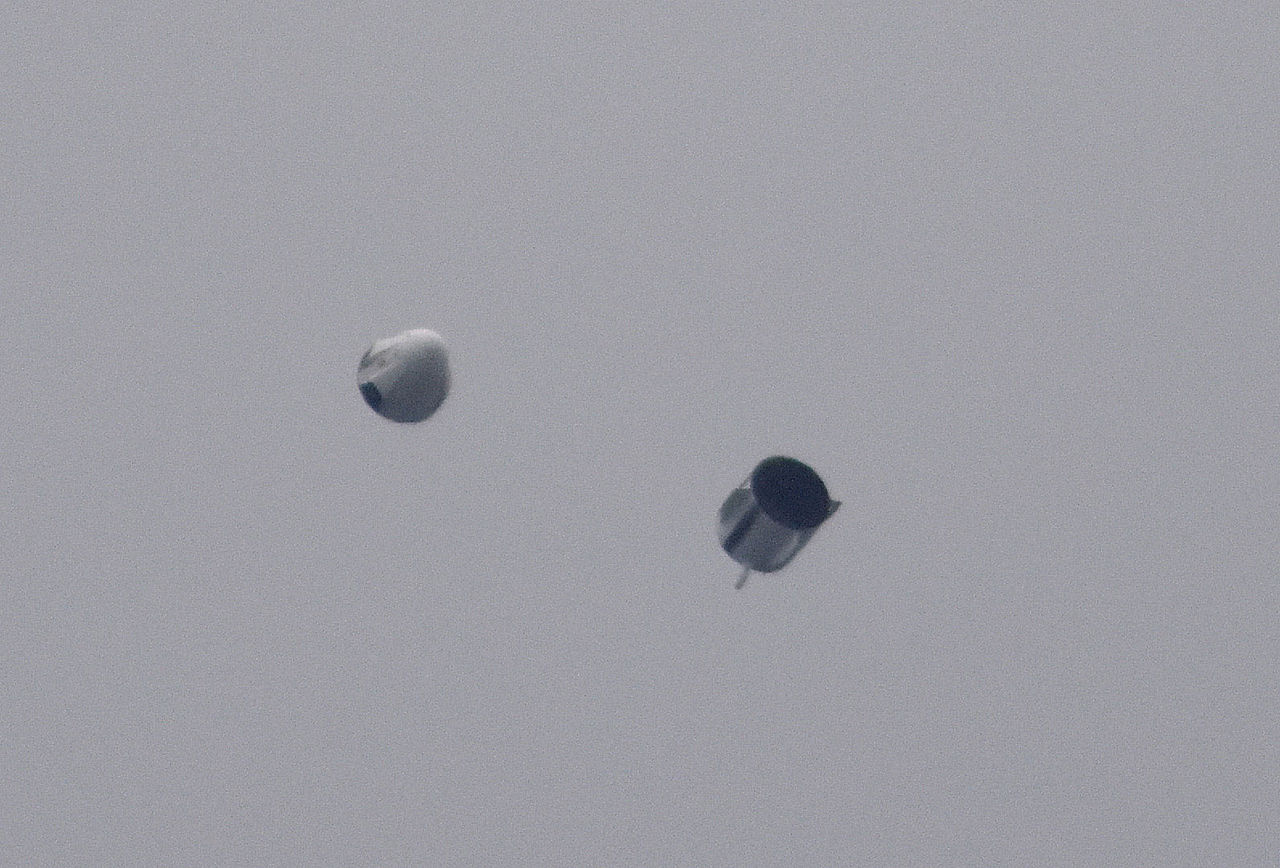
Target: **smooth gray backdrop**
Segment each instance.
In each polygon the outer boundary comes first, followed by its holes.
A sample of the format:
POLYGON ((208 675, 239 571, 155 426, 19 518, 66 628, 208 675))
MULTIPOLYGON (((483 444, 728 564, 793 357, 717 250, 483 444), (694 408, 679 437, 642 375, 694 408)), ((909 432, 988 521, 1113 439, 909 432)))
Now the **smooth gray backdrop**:
POLYGON ((3 367, 0 646, 0 863, 18 865, 1265 865, 1280 859, 1280 148, 1280 18, 1271 2, 1121 3, 601 4, 9 2, 0 41, 0 351, 3 367), (731 590, 738 569, 715 545, 715 508, 759 459, 780 451, 814 464, 844 507, 786 572, 731 590), (371 414, 355 390, 356 361, 372 339, 417 325, 439 330, 452 347, 454 393, 429 423, 398 427, 371 414))

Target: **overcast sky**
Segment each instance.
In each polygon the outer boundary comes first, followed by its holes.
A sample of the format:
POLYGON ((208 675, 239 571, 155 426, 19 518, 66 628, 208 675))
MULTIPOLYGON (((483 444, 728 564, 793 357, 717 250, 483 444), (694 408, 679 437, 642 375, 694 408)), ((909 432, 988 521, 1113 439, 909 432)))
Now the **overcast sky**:
POLYGON ((1266 865, 1280 855, 1280 22, 1271 3, 1048 2, 818 7, 573 4, 257 3, 11 3, 0 40, 0 352, 3 364, 0 656, 0 865, 1266 865), (844 506, 786 570, 732 590, 737 571, 714 537, 717 506, 761 458, 781 452, 812 463, 844 506), (450 343, 454 390, 436 417, 416 427, 382 421, 360 401, 354 370, 370 341, 412 327, 435 328, 450 343))

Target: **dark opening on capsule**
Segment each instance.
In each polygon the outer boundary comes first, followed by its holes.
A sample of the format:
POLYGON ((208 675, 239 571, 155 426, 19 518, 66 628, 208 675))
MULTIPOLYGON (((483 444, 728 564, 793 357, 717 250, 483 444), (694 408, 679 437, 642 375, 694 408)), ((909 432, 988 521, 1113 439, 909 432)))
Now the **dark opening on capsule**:
POLYGON ((382 403, 382 397, 378 388, 373 382, 367 382, 359 385, 359 390, 364 399, 373 410, 377 411, 382 403))

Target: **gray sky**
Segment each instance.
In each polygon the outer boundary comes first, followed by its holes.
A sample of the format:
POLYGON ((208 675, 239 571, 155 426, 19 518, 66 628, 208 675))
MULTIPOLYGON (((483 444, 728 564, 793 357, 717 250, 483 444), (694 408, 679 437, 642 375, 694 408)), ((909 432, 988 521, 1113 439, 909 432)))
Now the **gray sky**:
POLYGON ((555 3, 426 11, 421 3, 15 4, 1 37, 0 349, 4 362, 0 753, 0 864, 1256 865, 1280 855, 1280 252, 1280 22, 1269 2, 977 3, 682 9, 555 3), (715 544, 715 508, 758 460, 779 451, 812 463, 845 506, 786 571, 731 590, 738 569, 715 544), (372 415, 355 391, 355 364, 372 339, 421 325, 450 343, 455 388, 435 419, 399 427, 372 415))

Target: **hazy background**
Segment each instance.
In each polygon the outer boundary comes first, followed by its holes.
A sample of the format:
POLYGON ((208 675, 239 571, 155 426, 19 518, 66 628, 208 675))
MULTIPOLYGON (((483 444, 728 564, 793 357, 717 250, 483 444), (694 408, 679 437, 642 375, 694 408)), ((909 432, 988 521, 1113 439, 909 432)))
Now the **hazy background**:
POLYGON ((8 3, 0 44, 0 351, 3 355, 0 863, 17 865, 528 864, 623 865, 1261 865, 1280 855, 1280 147, 1280 20, 1270 2, 873 4, 836 8, 545 4, 429 10, 419 3, 8 3), (737 570, 715 541, 715 509, 758 460, 779 451, 812 463, 845 506, 786 571, 732 590, 737 570), (355 364, 372 339, 418 325, 439 330, 451 344, 455 389, 436 418, 416 427, 385 423, 359 400, 355 364))

